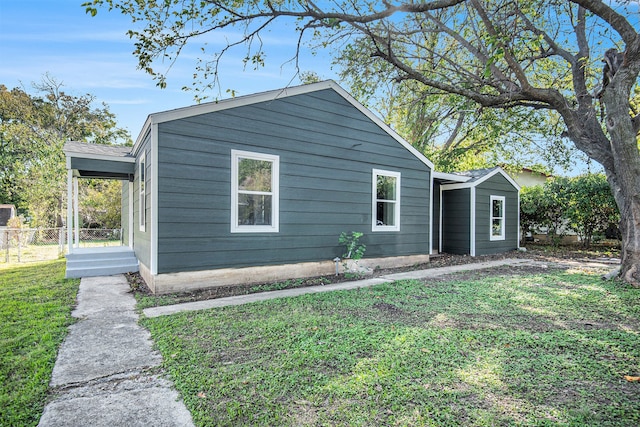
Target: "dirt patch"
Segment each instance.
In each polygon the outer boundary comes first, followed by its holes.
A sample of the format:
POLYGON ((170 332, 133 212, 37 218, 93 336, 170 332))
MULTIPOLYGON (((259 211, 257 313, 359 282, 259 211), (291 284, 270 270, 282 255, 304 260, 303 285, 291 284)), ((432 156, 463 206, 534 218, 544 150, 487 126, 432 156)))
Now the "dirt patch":
MULTIPOLYGON (((598 274, 606 269, 609 264, 613 269, 620 261, 614 257, 617 253, 609 248, 599 251, 588 252, 581 250, 562 248, 551 249, 544 247, 520 251, 511 251, 506 253, 473 257, 465 255, 439 254, 432 256, 430 262, 398 268, 375 269, 372 275, 364 276, 349 274, 331 275, 289 280, 281 282, 271 282, 255 284, 239 284, 227 286, 220 286, 207 289, 165 295, 158 297, 158 305, 162 304, 161 298, 176 303, 199 301, 262 292, 287 289, 332 284, 372 277, 378 277, 390 274, 497 260, 517 258, 541 261, 546 264, 530 264, 511 266, 497 267, 485 270, 479 270, 455 273, 454 277, 464 279, 476 279, 488 275, 522 275, 538 273, 545 269, 561 269, 574 268, 598 274), (595 264, 589 267, 589 263, 595 264)), ((142 278, 138 273, 128 273, 126 276, 133 292, 143 295, 153 295, 142 278)), ((447 280, 443 277, 431 281, 447 280)))

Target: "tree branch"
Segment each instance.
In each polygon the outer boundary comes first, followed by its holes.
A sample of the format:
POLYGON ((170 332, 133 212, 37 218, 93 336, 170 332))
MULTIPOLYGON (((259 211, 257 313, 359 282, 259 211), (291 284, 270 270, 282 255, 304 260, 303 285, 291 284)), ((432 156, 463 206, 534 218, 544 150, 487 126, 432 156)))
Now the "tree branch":
POLYGON ((629 45, 637 42, 638 38, 638 34, 637 29, 633 27, 626 17, 618 13, 604 2, 595 0, 570 0, 571 2, 581 6, 593 13, 609 24, 621 37, 625 44, 629 45))

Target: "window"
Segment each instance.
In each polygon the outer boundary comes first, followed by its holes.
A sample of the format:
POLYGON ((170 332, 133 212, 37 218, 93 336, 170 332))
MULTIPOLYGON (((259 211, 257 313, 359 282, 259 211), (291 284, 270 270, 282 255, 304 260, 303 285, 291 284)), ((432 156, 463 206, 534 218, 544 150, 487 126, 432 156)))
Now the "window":
POLYGON ((138 176, 139 210, 138 208, 139 216, 139 229, 144 232, 146 227, 146 193, 145 189, 146 185, 146 165, 145 156, 144 152, 138 160, 138 176))
POLYGON ((491 211, 490 213, 491 217, 490 232, 490 240, 505 240, 505 197, 499 196, 490 196, 490 207, 491 211))
POLYGON ((373 194, 372 218, 373 220, 372 227, 372 231, 399 231, 400 227, 400 173, 373 169, 373 186, 372 190, 373 194))
POLYGON ((231 210, 231 232, 278 232, 279 228, 278 214, 279 210, 279 156, 232 150, 231 181, 232 185, 231 210))

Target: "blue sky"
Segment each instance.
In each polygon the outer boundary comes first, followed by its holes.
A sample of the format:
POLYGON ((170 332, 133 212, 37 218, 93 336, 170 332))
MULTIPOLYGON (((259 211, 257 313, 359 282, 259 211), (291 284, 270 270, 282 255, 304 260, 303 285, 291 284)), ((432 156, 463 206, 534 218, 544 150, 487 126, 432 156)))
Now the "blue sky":
MULTIPOLYGON (((0 0, 0 83, 10 88, 23 87, 33 95, 32 83, 41 81, 45 72, 64 84, 63 91, 78 96, 89 93, 95 96, 97 102, 105 102, 116 116, 120 127, 128 129, 134 141, 149 114, 194 104, 194 94, 182 90, 182 86, 191 85, 195 62, 194 55, 187 54, 170 70, 167 89, 158 89, 152 77, 137 68, 137 60, 132 54, 134 47, 126 32, 132 25, 128 17, 102 8, 94 18, 87 14, 81 5, 84 0, 0 0)), ((296 35, 285 28, 270 34, 265 42, 269 47, 266 68, 255 71, 249 69, 244 72, 241 57, 245 52, 240 48, 225 58, 220 76, 221 86, 212 96, 222 98, 230 97, 225 91, 232 88, 239 96, 298 84, 293 65, 285 64, 295 51, 296 35)), ((331 70, 328 57, 315 57, 305 54, 301 60, 301 70, 315 71, 323 78, 338 78, 331 70)))

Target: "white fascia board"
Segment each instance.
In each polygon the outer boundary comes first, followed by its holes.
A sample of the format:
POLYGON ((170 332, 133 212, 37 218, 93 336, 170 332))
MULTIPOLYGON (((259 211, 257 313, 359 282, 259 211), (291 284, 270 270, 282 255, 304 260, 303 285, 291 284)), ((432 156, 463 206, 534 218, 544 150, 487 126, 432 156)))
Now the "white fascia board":
POLYGON ((477 185, 483 182, 496 175, 497 174, 501 174, 508 181, 519 191, 520 191, 520 187, 504 170, 500 167, 495 167, 497 168, 493 171, 484 176, 473 183, 475 185, 477 185))
POLYGON ((434 164, 408 142, 398 134, 388 125, 381 119, 354 98, 346 91, 333 81, 329 79, 330 87, 332 88, 345 99, 371 120, 390 136, 394 139, 410 152, 423 163, 429 167, 433 172, 434 164))
POLYGON ((433 178, 436 179, 444 180, 449 181, 454 181, 459 183, 463 183, 468 181, 472 178, 468 176, 464 176, 450 173, 440 172, 433 172, 433 178))
POLYGON ((146 135, 150 132, 152 121, 152 115, 149 115, 146 120, 141 131, 140 132, 132 149, 132 153, 134 157, 138 157, 138 152, 144 140, 146 135))
POLYGON ((288 97, 317 91, 330 88, 337 86, 333 81, 329 80, 312 84, 284 88, 217 101, 200 104, 157 113, 153 114, 149 116, 154 124, 161 123, 224 110, 265 102, 273 101, 279 99, 288 97))
POLYGON ((332 89, 371 120, 433 171, 434 164, 399 135, 376 115, 360 103, 333 80, 327 80, 322 82, 279 89, 212 102, 185 107, 149 115, 142 129, 134 146, 133 152, 135 153, 138 145, 142 142, 151 125, 229 109, 298 95, 305 94, 327 89, 332 89))
POLYGON ((462 189, 471 188, 475 186, 474 183, 461 183, 457 184, 449 184, 441 185, 441 191, 447 191, 451 190, 462 189))
POLYGON ((444 191, 451 190, 467 188, 472 188, 477 186, 497 174, 501 174, 519 193, 520 191, 520 187, 501 167, 496 167, 496 169, 479 179, 472 182, 461 183, 455 184, 443 184, 441 187, 444 191))
POLYGON ((271 101, 282 98, 316 91, 331 88, 337 85, 331 80, 310 84, 273 90, 216 101, 179 108, 162 112, 154 113, 149 115, 142 129, 134 146, 134 152, 137 145, 141 143, 151 126, 166 122, 229 109, 258 103, 271 101))

